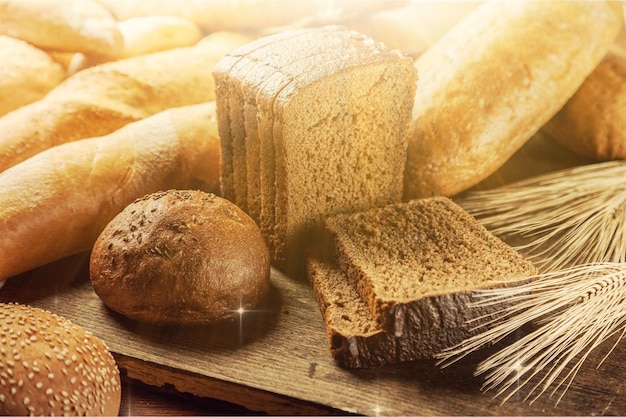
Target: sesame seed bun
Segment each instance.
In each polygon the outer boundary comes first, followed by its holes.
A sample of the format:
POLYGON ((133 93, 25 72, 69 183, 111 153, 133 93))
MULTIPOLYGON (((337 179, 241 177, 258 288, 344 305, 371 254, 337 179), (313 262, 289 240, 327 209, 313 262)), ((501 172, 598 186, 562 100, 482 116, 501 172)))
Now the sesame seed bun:
POLYGON ((13 303, 0 303, 0 415, 118 415, 121 397, 120 375, 114 359, 103 342, 93 335, 62 317, 41 309, 13 303))

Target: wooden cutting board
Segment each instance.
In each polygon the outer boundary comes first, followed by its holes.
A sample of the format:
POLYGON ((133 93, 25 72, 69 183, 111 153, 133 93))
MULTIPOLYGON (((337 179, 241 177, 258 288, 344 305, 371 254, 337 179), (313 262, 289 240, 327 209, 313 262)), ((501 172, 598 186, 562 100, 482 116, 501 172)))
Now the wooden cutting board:
MULTIPOLYGON (((103 339, 113 353, 119 366, 131 377, 155 386, 171 385, 180 391, 236 403, 254 411, 283 415, 351 413, 369 415, 554 415, 626 414, 626 396, 622 395, 626 372, 626 348, 620 343, 599 369, 594 369, 613 344, 609 341, 596 350, 586 362, 574 383, 556 408, 554 398, 544 396, 532 404, 523 401, 524 390, 503 405, 490 394, 481 392, 481 379, 472 375, 476 364, 492 350, 478 352, 448 368, 440 369, 434 361, 422 361, 374 369, 346 370, 334 363, 329 353, 323 321, 306 277, 287 277, 276 270, 272 270, 272 290, 269 298, 258 310, 244 313, 238 320, 211 326, 187 328, 147 326, 128 320, 106 308, 92 290, 88 277, 88 254, 81 254, 46 266, 11 279, 0 292, 0 300, 27 303, 47 309, 64 316, 103 339)), ((488 188, 535 174, 586 162, 537 135, 499 171, 477 187, 488 188)))

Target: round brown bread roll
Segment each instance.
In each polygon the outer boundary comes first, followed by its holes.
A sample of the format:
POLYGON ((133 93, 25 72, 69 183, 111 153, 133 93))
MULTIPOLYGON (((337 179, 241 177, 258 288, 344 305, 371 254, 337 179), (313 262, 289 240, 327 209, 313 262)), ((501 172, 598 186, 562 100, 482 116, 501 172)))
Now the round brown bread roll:
POLYGON ((257 225, 246 213, 229 201, 209 193, 187 190, 171 190, 151 194, 133 202, 107 225, 96 241, 90 258, 90 275, 95 292, 109 308, 135 320, 159 325, 206 324, 234 317, 240 310, 253 308, 264 298, 269 289, 270 263, 268 249, 257 225))
POLYGON ((19 304, 0 304, 0 415, 73 415, 110 416, 119 414, 121 396, 120 374, 114 359, 103 342, 85 330, 64 318, 44 310, 19 304))

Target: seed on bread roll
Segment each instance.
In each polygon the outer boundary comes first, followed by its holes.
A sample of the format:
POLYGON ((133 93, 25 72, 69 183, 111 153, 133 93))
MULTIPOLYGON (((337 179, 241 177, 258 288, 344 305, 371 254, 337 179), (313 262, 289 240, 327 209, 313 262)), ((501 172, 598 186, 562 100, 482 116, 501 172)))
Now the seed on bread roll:
POLYGON ((206 324, 234 317, 240 310, 253 308, 264 298, 269 289, 270 263, 268 249, 257 225, 248 215, 230 201, 206 192, 190 190, 171 190, 147 195, 130 204, 107 225, 96 241, 90 258, 90 276, 95 292, 109 308, 134 320, 160 325, 206 324))
POLYGON ((41 309, 13 303, 2 304, 0 309, 0 415, 80 415, 103 416, 118 415, 121 401, 121 389, 119 371, 113 358, 103 341, 62 317, 41 309))

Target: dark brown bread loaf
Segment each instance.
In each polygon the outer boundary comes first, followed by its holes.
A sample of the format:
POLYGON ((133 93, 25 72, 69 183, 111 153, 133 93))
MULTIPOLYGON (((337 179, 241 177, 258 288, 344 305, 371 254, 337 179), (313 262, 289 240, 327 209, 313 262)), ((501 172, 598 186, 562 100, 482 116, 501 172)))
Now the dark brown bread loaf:
POLYGON ((302 264, 302 248, 306 240, 322 228, 323 219, 328 215, 340 212, 360 210, 400 201, 402 194, 402 175, 406 152, 406 135, 417 78, 411 59, 364 36, 340 27, 325 27, 294 31, 262 38, 234 51, 215 67, 218 123, 223 142, 224 168, 224 185, 233 189, 234 200, 246 208, 251 201, 248 197, 248 181, 258 170, 260 182, 260 217, 256 218, 272 251, 272 259, 277 266, 288 271, 296 270, 302 264), (245 89, 234 104, 224 93, 241 87, 245 89), (245 157, 236 157, 236 149, 242 149, 245 143, 245 157), (233 155, 232 173, 228 171, 228 155, 233 155), (260 78, 251 66, 265 73, 266 80, 260 78), (236 181, 239 174, 246 181, 236 181))
POLYGON ((327 227, 335 240, 338 265, 356 287, 359 293, 368 306, 375 320, 385 331, 398 337, 439 331, 443 329, 464 326, 468 320, 475 318, 483 312, 469 306, 470 291, 500 285, 504 282, 531 276, 537 273, 536 268, 512 248, 490 233, 471 216, 451 200, 444 197, 425 198, 351 214, 337 215, 327 220, 327 227))
POLYGON ((270 264, 268 251, 260 231, 252 219, 231 202, 212 194, 189 190, 170 190, 149 195, 132 203, 109 223, 95 243, 90 260, 90 276, 95 291, 108 307, 132 319, 157 324, 205 324, 234 317, 240 308, 247 309, 255 307, 269 291, 270 264))

